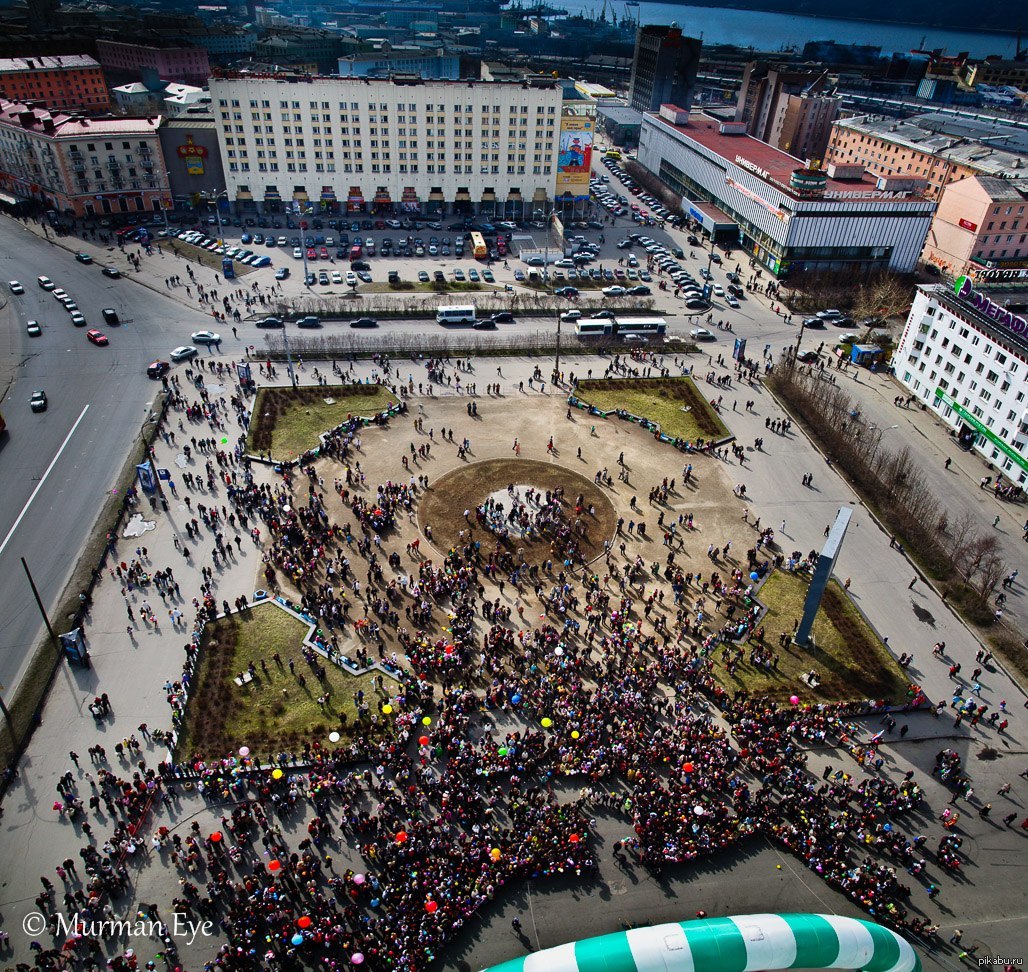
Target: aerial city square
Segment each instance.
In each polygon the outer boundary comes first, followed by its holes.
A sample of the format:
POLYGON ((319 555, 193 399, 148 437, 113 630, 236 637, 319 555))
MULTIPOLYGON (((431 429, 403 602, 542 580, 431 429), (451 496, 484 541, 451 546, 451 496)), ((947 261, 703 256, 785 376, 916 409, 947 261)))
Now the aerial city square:
POLYGON ((857 10, 769 0, 691 6, 662 0, 432 0, 412 7, 394 0, 0 0, 0 972, 759 972, 784 968, 907 972, 1023 968, 1028 950, 1028 502, 1028 14, 1020 7, 870 0, 857 10))

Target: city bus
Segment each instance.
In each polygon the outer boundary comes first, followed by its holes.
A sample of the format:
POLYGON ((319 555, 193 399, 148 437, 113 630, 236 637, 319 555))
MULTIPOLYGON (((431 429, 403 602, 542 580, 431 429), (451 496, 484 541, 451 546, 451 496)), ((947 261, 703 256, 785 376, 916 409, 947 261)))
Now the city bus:
POLYGON ((619 160, 623 157, 620 151, 615 149, 608 149, 605 154, 605 158, 608 158, 614 160, 619 160))
POLYGON ((576 322, 575 329, 576 336, 580 339, 585 339, 607 337, 611 336, 613 332, 613 323, 611 319, 595 318, 584 318, 576 322))
POLYGON ((440 324, 472 324, 476 319, 476 310, 474 305, 443 305, 437 308, 436 321, 440 324))
POLYGON ((658 317, 615 317, 614 322, 614 334, 620 336, 627 334, 652 335, 662 336, 666 334, 667 325, 665 319, 658 317))
POLYGON ((477 259, 483 259, 487 257, 488 251, 483 235, 478 232, 471 232, 470 236, 470 240, 473 256, 477 259))

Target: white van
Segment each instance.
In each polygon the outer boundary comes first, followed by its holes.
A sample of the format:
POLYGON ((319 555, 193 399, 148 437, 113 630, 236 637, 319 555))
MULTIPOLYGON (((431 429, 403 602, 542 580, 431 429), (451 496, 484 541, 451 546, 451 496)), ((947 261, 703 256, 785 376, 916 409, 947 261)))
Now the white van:
POLYGON ((37 279, 38 284, 44 291, 53 291, 56 285, 54 283, 49 277, 40 275, 37 279))

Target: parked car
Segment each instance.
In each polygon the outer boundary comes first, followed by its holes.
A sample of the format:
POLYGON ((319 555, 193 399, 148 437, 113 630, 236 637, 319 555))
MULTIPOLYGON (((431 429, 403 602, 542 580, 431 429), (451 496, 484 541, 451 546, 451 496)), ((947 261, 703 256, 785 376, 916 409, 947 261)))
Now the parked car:
POLYGON ((322 326, 321 318, 311 315, 299 318, 296 322, 297 328, 310 329, 315 329, 323 327, 322 326))
POLYGON ((349 326, 353 328, 361 329, 374 328, 378 327, 378 323, 375 319, 364 317, 350 321, 349 326))

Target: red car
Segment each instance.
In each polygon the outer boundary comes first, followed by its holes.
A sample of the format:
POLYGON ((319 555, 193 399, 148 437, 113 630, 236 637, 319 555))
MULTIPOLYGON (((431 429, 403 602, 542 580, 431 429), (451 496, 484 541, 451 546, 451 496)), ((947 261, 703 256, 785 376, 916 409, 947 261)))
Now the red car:
POLYGON ((307 260, 311 261, 317 259, 317 253, 315 248, 311 247, 307 249, 307 260))
POLYGON ((107 337, 104 333, 97 329, 90 329, 86 331, 86 336, 89 341, 95 345, 100 346, 107 346, 109 342, 107 337))
POLYGON ((323 246, 320 249, 320 255, 321 259, 325 260, 329 260, 329 253, 327 247, 323 246))

